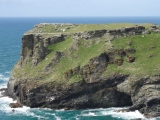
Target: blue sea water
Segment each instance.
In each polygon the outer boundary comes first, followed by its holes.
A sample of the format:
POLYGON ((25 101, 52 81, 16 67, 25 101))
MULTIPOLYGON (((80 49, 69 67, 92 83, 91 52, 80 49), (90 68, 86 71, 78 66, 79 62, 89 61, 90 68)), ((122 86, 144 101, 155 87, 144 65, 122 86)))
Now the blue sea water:
MULTIPOLYGON (((70 17, 66 18, 62 17, 58 17, 54 18, 0 18, 0 88, 6 88, 10 73, 14 65, 18 60, 20 56, 19 55, 21 48, 21 38, 24 32, 33 28, 35 24, 44 23, 63 23, 90 24, 94 23, 98 24, 109 23, 152 23, 160 25, 160 17, 96 17, 89 17, 91 18, 83 17, 70 17)), ((144 116, 137 111, 131 112, 118 112, 120 113, 114 112, 114 111, 122 108, 114 108, 98 109, 76 110, 71 110, 67 111, 63 110, 38 109, 38 108, 35 109, 27 107, 19 108, 15 109, 15 112, 13 113, 11 108, 9 108, 9 103, 13 102, 14 101, 10 98, 6 97, 0 97, 0 120, 127 120, 131 119, 140 118, 145 119, 144 116)), ((154 118, 158 120, 160 118, 154 118)))

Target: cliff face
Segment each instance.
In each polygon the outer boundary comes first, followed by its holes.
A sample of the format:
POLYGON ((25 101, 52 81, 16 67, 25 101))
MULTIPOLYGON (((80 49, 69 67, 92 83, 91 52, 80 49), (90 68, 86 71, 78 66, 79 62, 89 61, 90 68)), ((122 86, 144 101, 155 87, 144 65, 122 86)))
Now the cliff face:
MULTIPOLYGON (((160 98, 159 94, 160 82, 160 77, 158 73, 159 68, 155 68, 154 74, 144 70, 146 66, 142 66, 140 50, 142 45, 135 43, 146 36, 153 38, 152 35, 156 36, 156 41, 159 37, 159 26, 153 26, 146 29, 145 26, 134 26, 109 30, 107 29, 84 31, 86 32, 78 31, 72 32, 72 29, 76 30, 82 25, 62 24, 54 25, 56 24, 40 24, 31 31, 23 35, 22 40, 22 46, 21 57, 19 61, 15 66, 11 74, 8 84, 8 94, 23 104, 32 107, 45 107, 55 109, 74 109, 97 108, 131 106, 128 110, 139 110, 147 116, 160 116, 159 108, 160 98), (125 47, 116 46, 118 41, 123 43, 125 47), (126 43, 122 42, 127 38, 128 39, 126 43), (58 32, 62 30, 63 34, 58 32), (143 71, 141 73, 135 71, 143 71), (50 33, 52 29, 54 32, 50 33), (50 32, 46 31, 49 29, 50 32)), ((154 59, 153 56, 157 56, 152 51, 147 59, 154 59)), ((150 49, 156 49, 157 46, 151 46, 150 49)), ((144 63, 145 65, 150 63, 144 63)))
POLYGON ((64 38, 63 34, 61 35, 54 36, 46 38, 44 38, 40 35, 27 34, 22 37, 22 45, 21 58, 20 63, 21 67, 29 62, 29 59, 32 58, 32 66, 35 66, 46 57, 46 54, 47 56, 49 52, 47 47, 52 44, 55 44, 64 40, 64 38))

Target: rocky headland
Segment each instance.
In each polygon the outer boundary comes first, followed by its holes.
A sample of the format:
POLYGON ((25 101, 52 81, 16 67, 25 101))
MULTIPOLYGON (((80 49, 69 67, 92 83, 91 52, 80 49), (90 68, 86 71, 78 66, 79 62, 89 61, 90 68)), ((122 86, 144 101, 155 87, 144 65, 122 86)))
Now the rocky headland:
POLYGON ((149 117, 153 117, 160 116, 160 61, 159 63, 160 55, 159 51, 160 47, 160 27, 152 24, 137 24, 139 25, 129 24, 81 25, 72 24, 38 24, 31 30, 25 33, 22 38, 22 50, 20 54, 20 59, 14 67, 8 83, 7 94, 11 97, 18 100, 18 103, 29 106, 33 108, 38 107, 42 108, 61 109, 75 109, 98 108, 132 106, 126 111, 131 111, 138 110, 146 116, 149 117))

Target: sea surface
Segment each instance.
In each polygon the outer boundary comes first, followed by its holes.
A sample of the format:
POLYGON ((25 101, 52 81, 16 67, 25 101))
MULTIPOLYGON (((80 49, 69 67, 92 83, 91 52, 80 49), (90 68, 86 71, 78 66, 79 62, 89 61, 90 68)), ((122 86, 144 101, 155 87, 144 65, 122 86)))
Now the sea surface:
MULTIPOLYGON (((0 88, 6 88, 8 80, 9 80, 10 73, 14 65, 18 61, 20 57, 21 45, 21 38, 24 32, 25 32, 33 28, 35 24, 44 23, 65 23, 86 24, 91 24, 96 23, 94 24, 115 23, 151 23, 160 25, 160 17, 88 17, 90 18, 84 17, 56 17, 54 18, 0 18, 0 88)), ((145 119, 145 117, 137 111, 131 112, 120 112, 118 113, 114 110, 118 110, 123 108, 111 108, 101 109, 103 108, 97 109, 75 110, 71 110, 67 111, 63 110, 59 110, 41 109, 37 108, 35 109, 24 106, 23 108, 16 108, 14 113, 12 110, 9 106, 9 103, 14 102, 11 98, 5 97, 1 97, 1 93, 0 96, 0 120, 127 120, 139 118, 145 119)), ((155 120, 160 120, 160 118, 152 118, 155 120)))

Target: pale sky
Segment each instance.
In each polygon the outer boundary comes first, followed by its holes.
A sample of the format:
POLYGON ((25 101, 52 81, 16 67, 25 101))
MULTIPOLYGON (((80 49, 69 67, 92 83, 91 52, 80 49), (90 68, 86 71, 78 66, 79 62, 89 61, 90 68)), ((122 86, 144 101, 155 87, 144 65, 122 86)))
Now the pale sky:
POLYGON ((0 0, 0 17, 64 17, 79 16, 77 17, 86 16, 136 16, 160 16, 160 0, 0 0))

